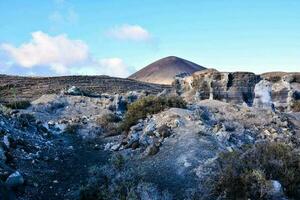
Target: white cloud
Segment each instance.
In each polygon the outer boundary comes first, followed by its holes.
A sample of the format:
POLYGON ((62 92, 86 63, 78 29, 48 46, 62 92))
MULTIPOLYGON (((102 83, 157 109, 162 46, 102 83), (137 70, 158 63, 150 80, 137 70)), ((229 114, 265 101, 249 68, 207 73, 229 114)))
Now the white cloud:
POLYGON ((147 41, 151 39, 151 35, 147 30, 142 27, 138 25, 132 25, 124 24, 126 25, 117 26, 108 31, 108 35, 117 39, 122 40, 143 41, 147 41))
POLYGON ((58 75, 74 74, 83 75, 103 75, 101 74, 120 77, 126 77, 129 75, 130 69, 121 58, 111 57, 113 58, 96 59, 91 56, 87 44, 80 40, 76 40, 70 39, 67 35, 63 34, 55 36, 51 36, 41 31, 32 33, 32 39, 28 42, 24 43, 18 47, 10 44, 1 44, 0 48, 4 54, 10 56, 8 57, 0 54, 4 58, 6 64, 1 69, 2 72, 9 71, 9 66, 16 67, 20 67, 20 69, 25 69, 31 73, 37 72, 39 70, 44 69, 44 71, 51 71, 58 75))
POLYGON ((65 2, 65 0, 54 0, 54 3, 58 5, 64 4, 65 2))
POLYGON ((56 26, 70 24, 76 24, 79 18, 77 13, 71 8, 68 9, 63 11, 64 12, 58 11, 54 11, 50 14, 48 18, 49 18, 50 22, 54 23, 52 25, 52 26, 56 26))
POLYGON ((118 77, 128 77, 131 71, 129 67, 125 64, 123 60, 119 58, 103 58, 105 59, 96 60, 86 66, 76 67, 70 69, 72 74, 93 75, 106 75, 118 77))
POLYGON ((8 53, 13 59, 16 63, 22 66, 27 68, 31 68, 35 66, 44 65, 50 66, 58 72, 66 71, 63 68, 70 65, 74 65, 79 64, 86 61, 89 57, 88 46, 83 42, 79 40, 73 40, 69 39, 66 35, 58 35, 53 37, 46 34, 40 31, 32 33, 32 39, 30 42, 22 44, 20 47, 16 47, 10 44, 1 44, 2 49, 8 53))
POLYGON ((68 73, 68 69, 65 65, 61 64, 54 64, 50 66, 50 69, 56 73, 59 74, 66 74, 68 73))
POLYGON ((118 58, 107 58, 99 60, 100 67, 101 65, 105 70, 106 68, 106 73, 104 74, 110 75, 108 74, 113 74, 118 77, 127 77, 129 74, 128 66, 126 66, 122 59, 118 58))
POLYGON ((54 0, 54 7, 53 11, 49 14, 48 18, 50 22, 51 26, 50 25, 51 30, 52 30, 56 31, 61 29, 68 25, 76 25, 78 21, 79 17, 76 11, 75 11, 70 3, 64 0, 54 0))

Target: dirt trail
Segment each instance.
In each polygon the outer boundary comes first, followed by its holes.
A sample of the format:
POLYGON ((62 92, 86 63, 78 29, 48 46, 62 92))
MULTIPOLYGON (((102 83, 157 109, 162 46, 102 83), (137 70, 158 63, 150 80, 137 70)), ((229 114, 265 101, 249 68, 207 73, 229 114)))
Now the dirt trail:
POLYGON ((98 165, 104 165, 108 160, 109 156, 109 152, 105 151, 102 149, 95 149, 94 146, 96 142, 100 146, 102 142, 100 138, 98 141, 93 141, 93 143, 89 143, 83 140, 79 137, 75 135, 61 135, 52 142, 57 146, 63 147, 60 155, 57 154, 58 160, 53 160, 49 161, 47 173, 41 171, 40 174, 44 177, 40 177, 36 180, 38 184, 39 192, 39 196, 33 196, 29 189, 25 199, 43 200, 48 199, 53 199, 57 200, 61 199, 68 200, 68 199, 73 200, 81 185, 84 185, 88 177, 88 170, 91 166, 98 165))

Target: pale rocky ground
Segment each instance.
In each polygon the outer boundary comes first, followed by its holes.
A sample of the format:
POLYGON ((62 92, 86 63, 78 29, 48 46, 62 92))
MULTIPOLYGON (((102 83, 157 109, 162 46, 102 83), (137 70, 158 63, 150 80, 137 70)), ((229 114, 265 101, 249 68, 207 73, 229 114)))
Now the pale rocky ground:
MULTIPOLYGON (((288 109, 282 112, 268 104, 274 96, 259 106, 250 106, 243 102, 237 103, 240 99, 232 92, 234 101, 219 101, 212 98, 194 98, 197 92, 184 89, 182 96, 192 98, 187 109, 171 108, 150 116, 145 119, 141 119, 137 125, 133 126, 127 136, 121 135, 107 137, 103 127, 97 123, 97 119, 110 112, 121 118, 124 116, 125 106, 148 94, 144 92, 129 92, 121 94, 103 94, 93 97, 86 97, 77 92, 75 87, 67 93, 44 95, 32 102, 32 106, 24 110, 7 110, 2 107, 0 114, 0 139, 1 143, 0 154, 0 189, 10 194, 12 199, 16 198, 24 200, 35 199, 78 199, 79 188, 89 180, 89 169, 94 166, 110 168, 109 159, 111 155, 119 154, 123 156, 126 162, 124 172, 107 171, 114 179, 138 176, 140 182, 136 188, 140 199, 216 199, 211 194, 212 186, 209 181, 215 178, 218 167, 217 161, 219 153, 237 149, 246 144, 252 144, 264 141, 282 141, 299 147, 300 113, 292 112, 288 109), (73 134, 64 133, 68 125, 80 125, 77 132, 73 134)), ((254 94, 252 98, 260 101, 263 95, 254 94)), ((278 180, 273 180, 276 186, 280 187, 278 180)), ((287 101, 283 101, 284 107, 288 108, 287 101)), ((213 93, 209 88, 208 96, 213 93)), ((167 95, 166 91, 158 95, 167 95)))
MULTIPOLYGON (((178 198, 184 198, 184 194, 191 194, 194 190, 204 199, 209 197, 210 186, 206 182, 213 177, 217 167, 215 161, 218 157, 219 153, 225 151, 231 151, 246 144, 252 144, 262 141, 281 141, 290 142, 296 135, 294 126, 289 120, 289 116, 284 114, 271 112, 273 110, 260 109, 234 105, 213 100, 204 100, 192 105, 187 109, 172 108, 148 118, 132 128, 128 138, 129 143, 139 140, 140 148, 135 150, 129 149, 123 149, 122 145, 118 151, 122 152, 126 157, 130 157, 145 175, 147 181, 151 181, 157 184, 162 188, 170 191, 178 198), (156 132, 161 125, 168 125, 171 129, 171 134, 168 138, 163 138, 156 132), (154 144, 160 149, 154 156, 146 150, 154 144), (154 137, 150 133, 154 131, 154 137)), ((294 113, 299 118, 299 114, 294 113)))

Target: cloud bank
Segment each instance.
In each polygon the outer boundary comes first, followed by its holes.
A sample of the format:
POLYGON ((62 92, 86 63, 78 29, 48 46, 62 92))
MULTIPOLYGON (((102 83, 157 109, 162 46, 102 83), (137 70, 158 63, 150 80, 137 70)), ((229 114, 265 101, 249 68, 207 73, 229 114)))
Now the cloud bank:
POLYGON ((32 72, 36 68, 44 67, 51 71, 55 74, 59 75, 74 74, 89 74, 91 75, 102 74, 114 76, 125 77, 129 74, 129 69, 120 58, 106 58, 98 60, 91 56, 88 46, 86 43, 80 40, 75 40, 71 39, 66 35, 64 34, 52 36, 40 31, 31 33, 32 39, 28 42, 16 47, 14 45, 5 43, 0 46, 1 50, 8 56, 9 61, 4 68, 9 68, 9 64, 12 67, 17 65, 19 67, 28 69, 32 72))
POLYGON ((138 41, 147 41, 151 39, 151 35, 147 30, 142 27, 138 25, 132 25, 124 24, 126 25, 117 26, 108 31, 108 35, 114 38, 119 40, 138 41))

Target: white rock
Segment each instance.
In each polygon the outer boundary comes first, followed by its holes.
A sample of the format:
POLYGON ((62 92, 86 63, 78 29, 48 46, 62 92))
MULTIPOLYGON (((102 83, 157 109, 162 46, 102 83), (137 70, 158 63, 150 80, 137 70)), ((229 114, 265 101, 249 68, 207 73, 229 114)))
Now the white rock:
POLYGON ((23 185, 24 181, 24 180, 23 176, 20 174, 21 173, 17 171, 15 172, 8 177, 6 181, 6 185, 10 187, 16 187, 22 185, 23 185))
POLYGON ((254 107, 265 108, 272 108, 273 103, 272 100, 271 96, 272 90, 272 85, 269 81, 265 80, 261 80, 260 82, 256 84, 254 90, 255 96, 253 104, 254 107))
POLYGON ((67 94, 74 95, 81 95, 81 93, 80 89, 74 86, 73 86, 67 90, 67 94))
POLYGON ((116 144, 110 147, 112 148, 109 148, 113 151, 117 151, 119 149, 120 145, 121 144, 116 144))
POLYGON ((155 131, 156 127, 156 124, 153 122, 149 122, 149 123, 144 129, 144 134, 147 134, 155 131))
POLYGON ((3 138, 3 142, 6 146, 8 149, 10 147, 10 143, 7 135, 6 134, 3 138))
POLYGON ((272 186, 272 191, 275 195, 276 194, 282 193, 282 187, 279 181, 275 180, 271 180, 272 186))

